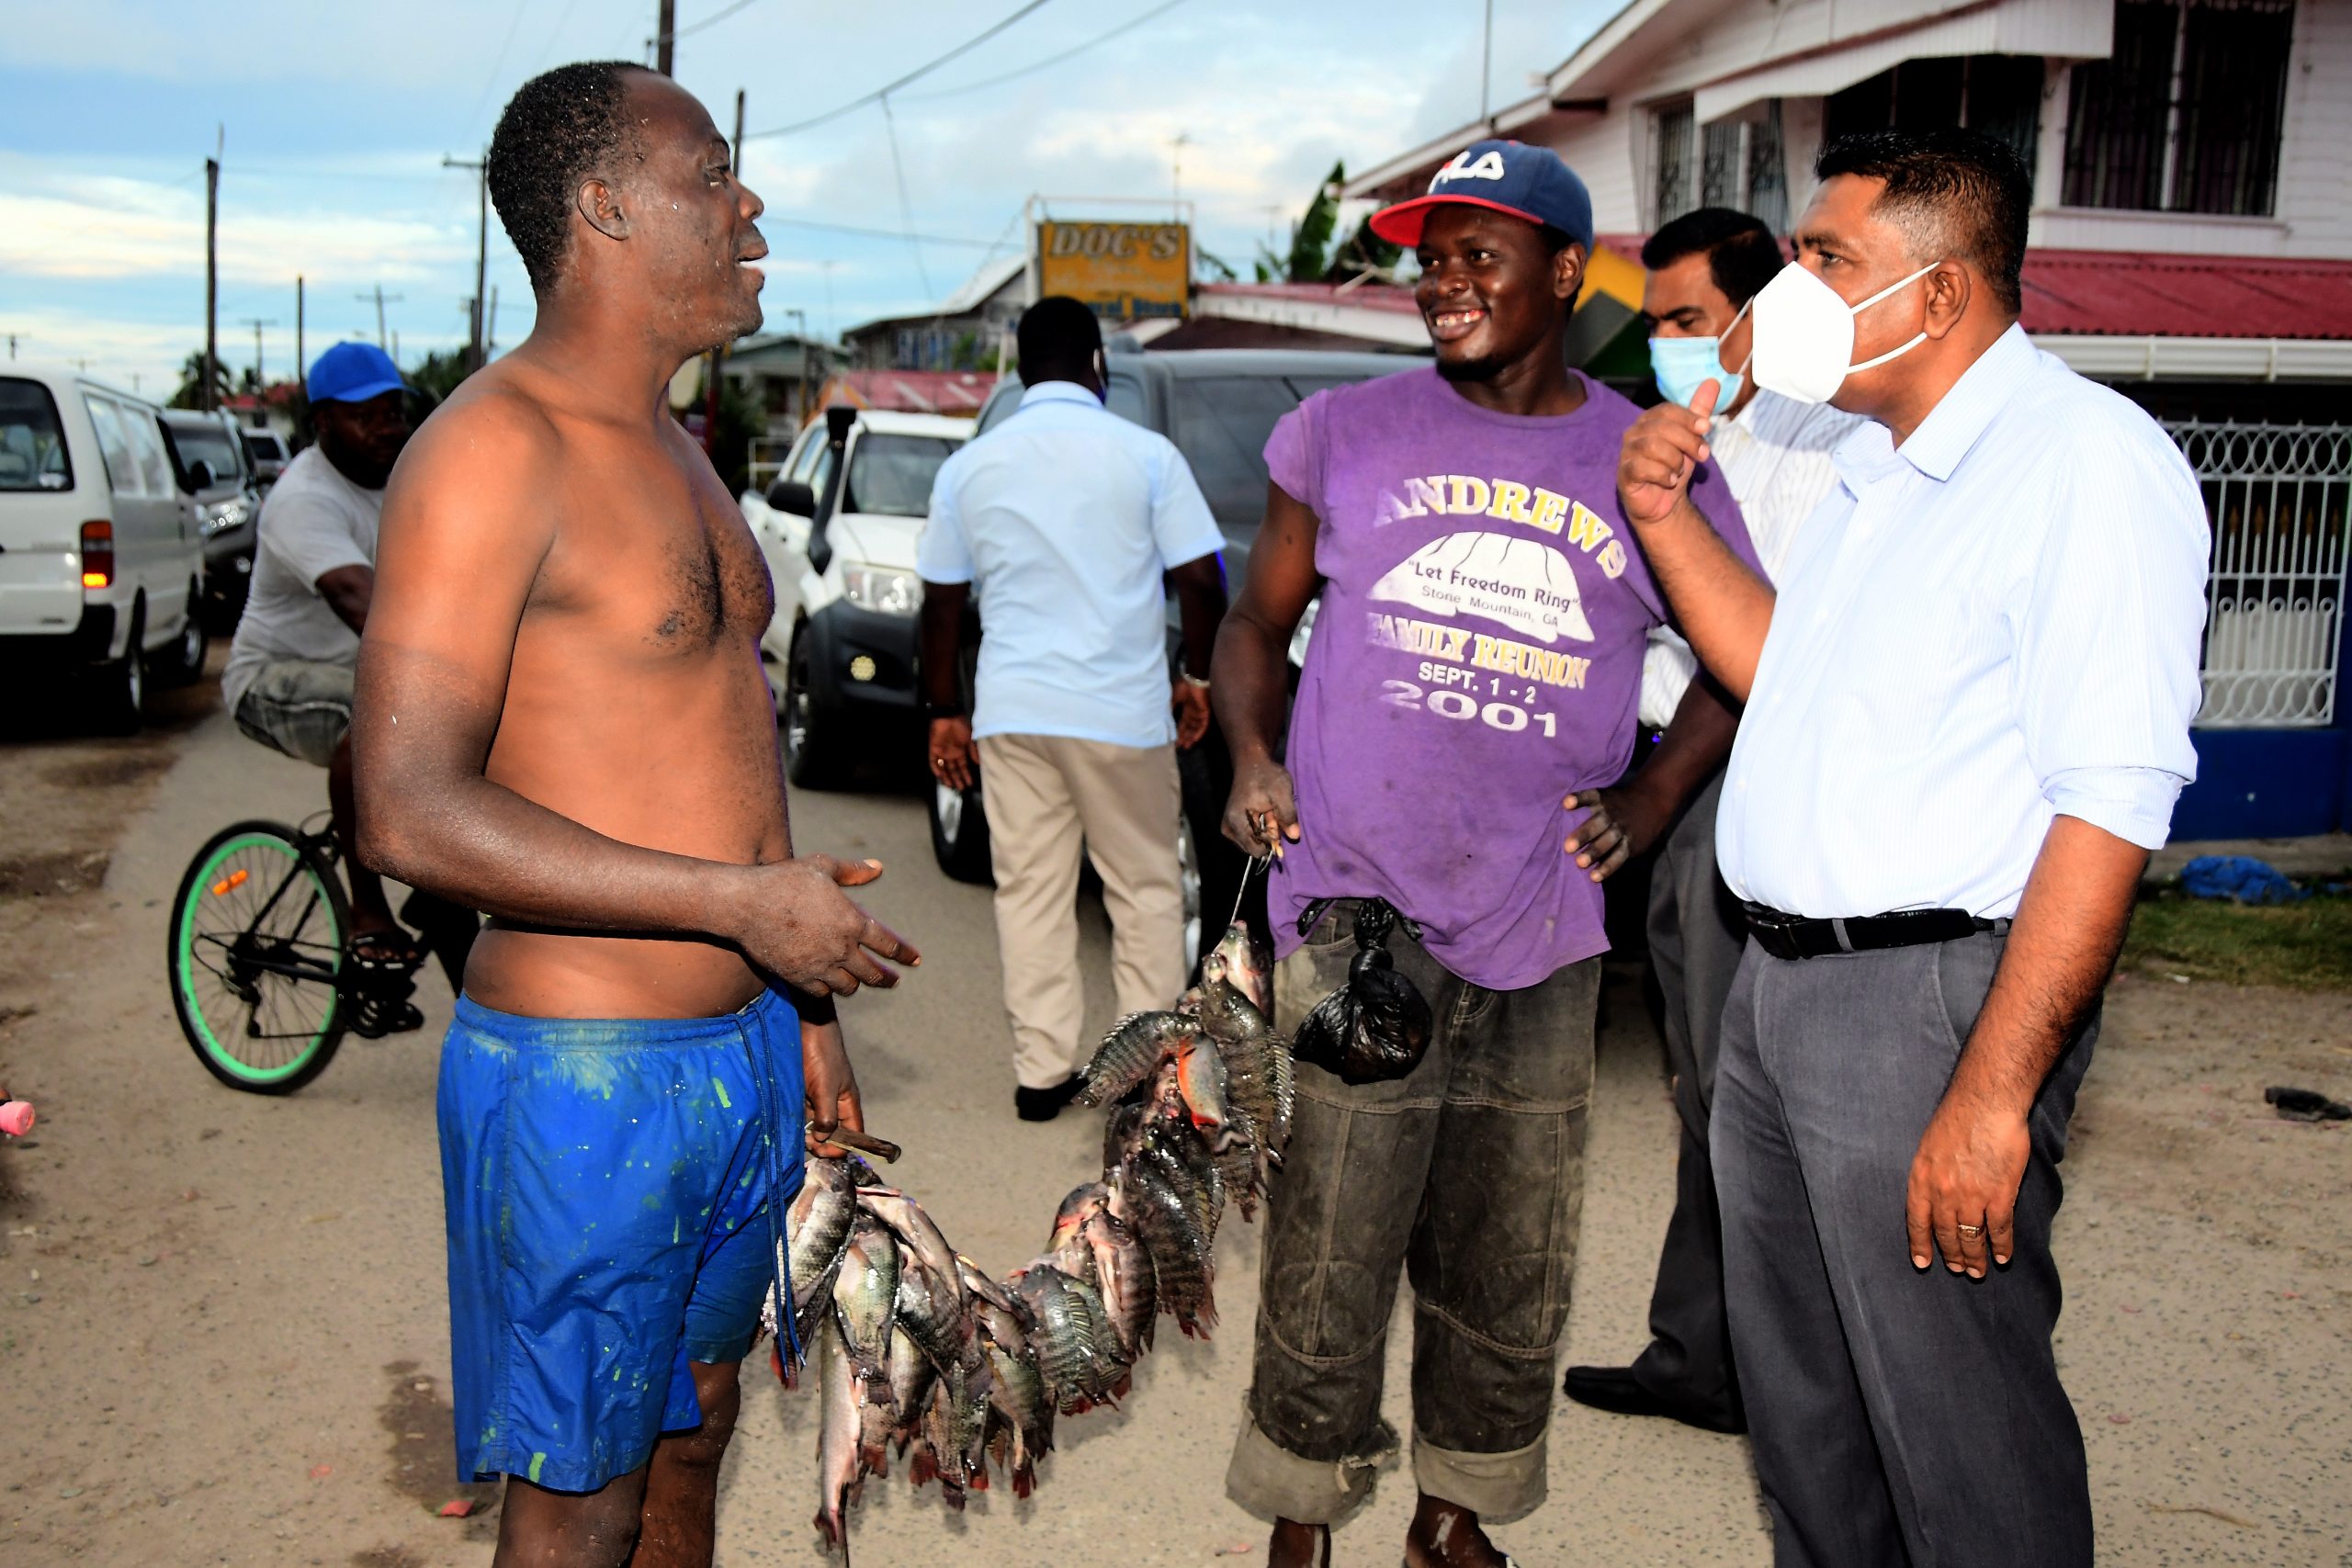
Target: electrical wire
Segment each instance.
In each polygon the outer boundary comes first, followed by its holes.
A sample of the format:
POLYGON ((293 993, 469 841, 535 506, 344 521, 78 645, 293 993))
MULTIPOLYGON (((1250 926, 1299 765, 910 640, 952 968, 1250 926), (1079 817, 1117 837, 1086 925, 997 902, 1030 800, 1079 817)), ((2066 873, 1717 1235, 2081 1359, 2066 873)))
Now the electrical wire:
POLYGON ((746 133, 746 140, 790 135, 829 122, 865 106, 881 102, 893 93, 974 49, 1044 6, 1047 0, 1028 0, 1010 15, 955 48, 876 90, 820 115, 785 126, 746 133))
POLYGON ((673 41, 702 31, 759 2, 759 0, 735 0, 735 2, 710 16, 685 27, 673 27, 670 36, 673 41))
POLYGON ((906 235, 906 241, 926 296, 933 292, 928 277, 920 244, 914 237, 912 210, 889 100, 886 94, 878 100, 886 123, 886 131, 906 235))
POLYGON ((1056 65, 1112 40, 1183 5, 1186 0, 1168 0, 1163 4, 1078 45, 1028 65, 988 78, 919 94, 901 95, 901 101, 933 101, 985 90, 1056 65))
POLYGON ((959 246, 992 251, 1001 246, 1003 240, 985 241, 966 237, 922 233, 910 234, 904 231, 892 231, 782 216, 770 211, 758 220, 761 225, 794 228, 893 242, 903 242, 910 238, 928 243, 959 246))

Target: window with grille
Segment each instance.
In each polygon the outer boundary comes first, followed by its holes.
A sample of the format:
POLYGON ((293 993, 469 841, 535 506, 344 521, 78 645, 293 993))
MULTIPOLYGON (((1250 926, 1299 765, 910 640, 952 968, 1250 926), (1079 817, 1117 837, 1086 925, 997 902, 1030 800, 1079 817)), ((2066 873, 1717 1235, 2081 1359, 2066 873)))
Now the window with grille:
POLYGON ((1723 207, 1748 212, 1764 221, 1775 233, 1784 232, 1788 225, 1787 186, 1780 103, 1773 99, 1757 119, 1720 120, 1699 129, 1690 104, 1680 105, 1657 112, 1656 227, 1701 207, 1723 207))
POLYGON ((1915 130, 1957 127, 1980 130, 2004 140, 2015 148, 2030 171, 2034 167, 2045 63, 2040 56, 1982 55, 1910 60, 1828 97, 1825 104, 1825 145, 1849 134, 1887 130, 1915 130))
POLYGON ((2069 206, 2267 217, 2274 212, 2295 0, 2118 0, 2112 55, 2072 69, 2063 200, 2069 206))

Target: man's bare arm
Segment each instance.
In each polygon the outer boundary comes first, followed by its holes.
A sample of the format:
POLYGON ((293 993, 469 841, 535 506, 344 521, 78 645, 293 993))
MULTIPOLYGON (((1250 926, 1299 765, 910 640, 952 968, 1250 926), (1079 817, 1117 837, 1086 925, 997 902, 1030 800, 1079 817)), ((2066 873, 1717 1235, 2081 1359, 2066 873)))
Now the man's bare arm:
POLYGON ((313 588, 334 613, 356 632, 364 634, 374 585, 374 570, 365 565, 347 565, 332 569, 319 577, 313 588))
POLYGON ((1906 1221, 1912 1261, 1924 1269, 1939 1249, 1950 1269, 1982 1278, 1990 1261, 2006 1265, 2014 1251, 2014 1207, 2031 1147, 2028 1119, 2043 1082, 2110 977, 2123 939, 2148 852, 2077 818, 2056 817, 2035 863, 1991 987, 1949 1085, 1915 1156, 1906 1194, 1906 1221))
POLYGON ((1288 703, 1287 652, 1290 639, 1321 582, 1313 559, 1319 521, 1309 508, 1270 481, 1266 513, 1250 557, 1247 579, 1216 636, 1212 676, 1214 709, 1234 759, 1236 777, 1223 824, 1226 836, 1252 855, 1280 852, 1280 841, 1300 838, 1290 775, 1272 756, 1288 703))
POLYGON ((1650 567, 1695 653, 1736 701, 1744 704, 1749 694, 1773 608, 1773 590, 1736 556, 1690 499, 1689 487, 1699 465, 1710 456, 1705 437, 1719 388, 1707 381, 1689 409, 1665 402, 1645 412, 1623 437, 1618 479, 1620 498, 1650 567))
POLYGON ((1630 779, 1613 787, 1578 792, 1563 804, 1568 807, 1590 807, 1591 815, 1573 830, 1563 846, 1594 882, 1603 881, 1658 840, 1685 805, 1727 757, 1736 734, 1737 713, 1704 672, 1691 681, 1655 750, 1630 779))
POLYGON ((953 712, 960 705, 960 645, 964 613, 970 597, 970 584, 924 581, 918 629, 918 651, 924 702, 937 714, 930 722, 929 751, 935 778, 956 790, 969 790, 976 773, 977 755, 969 714, 953 712))
POLYGON ((1176 567, 1166 575, 1178 604, 1183 670, 1208 679, 1219 629, 1227 609, 1227 587, 1219 556, 1211 554, 1176 567))
POLYGON ((388 491, 374 590, 358 665, 353 739, 362 862, 387 874, 498 917, 567 929, 707 936, 733 944, 771 975, 819 995, 896 982, 882 958, 916 963, 915 953, 838 891, 880 874, 874 862, 844 865, 820 855, 753 867, 713 862, 621 843, 526 799, 483 776, 505 698, 513 647, 527 597, 556 536, 548 497, 557 487, 555 438, 537 412, 492 392, 434 422, 412 442, 388 491))

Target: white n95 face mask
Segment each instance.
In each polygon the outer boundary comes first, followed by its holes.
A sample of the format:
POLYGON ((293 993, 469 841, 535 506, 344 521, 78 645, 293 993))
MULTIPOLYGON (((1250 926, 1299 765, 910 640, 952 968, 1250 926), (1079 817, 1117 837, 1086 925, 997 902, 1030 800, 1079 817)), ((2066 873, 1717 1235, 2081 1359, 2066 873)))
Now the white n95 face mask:
POLYGON ((1924 331, 1894 349, 1860 363, 1851 363, 1857 315, 1931 272, 1941 261, 1921 268, 1851 307, 1815 273, 1792 262, 1752 299, 1753 337, 1750 369, 1757 385, 1801 403, 1820 404, 1832 398, 1850 374, 1885 364, 1926 341, 1924 331))

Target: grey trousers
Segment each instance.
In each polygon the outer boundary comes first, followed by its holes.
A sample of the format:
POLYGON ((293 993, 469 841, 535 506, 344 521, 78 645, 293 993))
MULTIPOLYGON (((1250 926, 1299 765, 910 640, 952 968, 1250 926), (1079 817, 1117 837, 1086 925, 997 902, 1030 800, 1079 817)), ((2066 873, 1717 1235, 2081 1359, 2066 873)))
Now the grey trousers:
MULTIPOLYGON (((1499 1521, 1524 1516, 1543 1502, 1557 1347, 1565 1328, 1577 1239, 1600 960, 1585 960, 1521 991, 1493 992, 1454 977, 1400 931, 1389 949, 1431 1005, 1434 1035, 1423 1062, 1403 1080, 1356 1087, 1302 1065, 1292 1139, 1269 1198, 1251 1390, 1227 1479, 1228 1496, 1252 1514, 1308 1523, 1340 1523, 1370 1495, 1373 1465, 1396 1441, 1380 1418, 1386 1335, 1400 1272, 1414 1290, 1413 1463, 1419 1490, 1499 1521)), ((1286 1032, 1343 978, 1354 951, 1349 905, 1341 905, 1275 973, 1276 1025, 1286 1032)))
POLYGON ((2082 1568, 2093 1560, 2084 1442, 2051 1350, 2062 1289, 2049 1245, 2068 1123, 2098 1026, 2096 1014, 2054 1066, 2030 1113, 2030 1154, 2016 1208, 2015 1259, 1983 1280, 1911 1266, 1904 1220, 1908 1168, 1988 989, 2005 939, 1987 934, 1946 943, 1791 963, 1748 946, 1726 1012, 1713 1107, 1713 1151, 1722 1212, 1730 1321, 1759 1475, 1781 1568, 2082 1568))
POLYGON ((1642 1386, 1694 1412, 1736 1422, 1742 1413, 1725 1313, 1720 1222, 1709 1145, 1710 1121, 1723 1015, 1746 942, 1745 918, 1717 868, 1713 836, 1724 775, 1719 772, 1692 799, 1661 847, 1653 869, 1647 930, 1652 963, 1662 992, 1666 1051, 1680 1128, 1675 1207, 1667 1230, 1649 1309, 1650 1344, 1633 1364, 1632 1374, 1642 1386))

